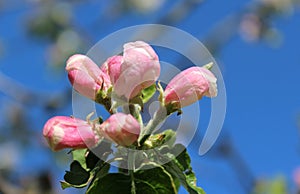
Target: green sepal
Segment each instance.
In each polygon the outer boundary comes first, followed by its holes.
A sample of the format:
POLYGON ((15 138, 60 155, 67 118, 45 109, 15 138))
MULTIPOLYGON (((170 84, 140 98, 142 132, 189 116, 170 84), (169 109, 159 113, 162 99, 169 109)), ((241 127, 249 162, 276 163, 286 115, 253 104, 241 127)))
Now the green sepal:
POLYGON ((169 129, 161 133, 152 135, 145 141, 144 146, 145 149, 150 149, 159 147, 164 145, 168 145, 170 148, 175 142, 176 138, 176 134, 173 130, 169 129))
POLYGON ((96 102, 103 105, 106 109, 107 111, 111 112, 112 103, 111 100, 112 87, 111 87, 106 91, 104 91, 101 89, 97 92, 95 102, 96 102))
POLYGON ((144 103, 148 102, 155 93, 156 91, 156 85, 154 84, 150 86, 149 87, 142 90, 141 92, 142 102, 144 103))
POLYGON ((204 69, 205 67, 206 69, 211 70, 213 66, 213 62, 211 62, 203 66, 204 69))
POLYGON ((182 114, 182 110, 180 108, 178 104, 178 102, 173 101, 173 102, 166 104, 165 107, 167 111, 167 115, 169 115, 175 112, 177 112, 177 116, 178 115, 182 114))
POLYGON ((158 81, 157 88, 155 89, 157 89, 159 93, 158 100, 160 103, 164 105, 164 90, 162 86, 161 85, 160 81, 158 81))
POLYGON ((135 97, 131 99, 130 100, 130 104, 136 104, 140 105, 140 106, 143 110, 143 105, 150 100, 153 95, 155 94, 156 90, 156 85, 154 84, 144 89, 135 97))

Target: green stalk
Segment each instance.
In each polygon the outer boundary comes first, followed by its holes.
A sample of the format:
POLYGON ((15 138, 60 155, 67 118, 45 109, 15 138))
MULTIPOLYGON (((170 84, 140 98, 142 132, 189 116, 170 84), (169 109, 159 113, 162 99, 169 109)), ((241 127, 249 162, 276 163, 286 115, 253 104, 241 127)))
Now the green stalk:
POLYGON ((131 194, 136 194, 136 191, 134 179, 135 163, 135 150, 129 150, 128 157, 128 168, 131 179, 131 194))
POLYGON ((141 114, 140 115, 141 110, 140 106, 136 104, 130 104, 129 107, 130 114, 137 119, 142 129, 143 125, 143 122, 141 114))
POLYGON ((158 110, 155 113, 153 117, 154 118, 150 120, 145 128, 144 127, 143 133, 139 142, 140 145, 143 145, 144 143, 150 136, 159 124, 164 121, 167 117, 168 116, 166 111, 165 107, 160 106, 158 110))

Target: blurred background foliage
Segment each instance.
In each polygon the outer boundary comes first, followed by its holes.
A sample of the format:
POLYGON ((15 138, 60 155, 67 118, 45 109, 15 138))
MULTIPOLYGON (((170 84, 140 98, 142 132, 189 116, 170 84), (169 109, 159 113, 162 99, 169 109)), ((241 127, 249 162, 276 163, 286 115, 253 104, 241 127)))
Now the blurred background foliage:
MULTIPOLYGON (((32 64, 26 69, 43 78, 46 83, 36 83, 32 77, 22 77, 18 80, 13 78, 14 74, 8 75, 0 71, 0 152, 1 156, 0 165, 0 193, 8 194, 27 193, 82 193, 83 190, 76 191, 71 189, 66 191, 61 191, 58 182, 62 175, 70 158, 66 156, 66 152, 52 153, 47 147, 41 135, 41 128, 48 117, 61 114, 70 115, 71 111, 71 88, 68 84, 64 70, 66 58, 75 53, 85 53, 94 44, 106 35, 120 28, 136 24, 151 23, 156 23, 180 27, 188 25, 188 19, 211 3, 210 1, 198 0, 176 0, 172 1, 162 0, 118 0, 106 1, 84 0, 1 0, 0 5, 0 67, 8 64, 3 64, 3 61, 15 63, 25 66, 29 63, 39 63, 40 68, 32 64), (3 33, 9 38, 5 40, 3 33), (10 58, 18 58, 20 54, 20 60, 10 58)), ((228 14, 206 28, 200 22, 193 35, 200 39, 218 60, 223 49, 235 38, 239 37, 249 44, 256 46, 265 44, 272 48, 280 47, 284 40, 284 36, 274 23, 282 18, 292 16, 299 8, 299 0, 256 0, 252 1, 245 1, 233 11, 228 14)), ((232 141, 230 130, 224 130, 217 143, 207 157, 221 161, 225 165, 231 166, 230 171, 244 193, 261 194, 277 194, 300 193, 300 173, 295 170, 294 182, 287 181, 290 177, 268 175, 254 176, 232 141)), ((231 181, 219 185, 215 180, 218 174, 212 174, 210 179, 216 187, 220 187, 220 193, 230 193, 231 181)), ((185 59, 179 57, 175 63, 179 65, 185 63, 185 59)), ((207 178, 198 173, 199 184, 207 178)), ((16 76, 21 75, 24 68, 20 68, 16 76)), ((207 12, 213 14, 215 9, 207 12)), ((219 2, 221 6, 227 2, 219 2)))

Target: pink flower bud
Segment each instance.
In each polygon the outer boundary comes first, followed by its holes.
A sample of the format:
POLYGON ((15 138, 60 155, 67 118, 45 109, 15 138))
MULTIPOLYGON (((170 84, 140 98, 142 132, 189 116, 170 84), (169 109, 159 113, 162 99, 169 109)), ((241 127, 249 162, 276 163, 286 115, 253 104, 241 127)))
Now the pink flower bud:
POLYGON ((123 61, 123 57, 119 55, 115 55, 117 56, 113 56, 107 59, 101 67, 101 70, 110 76, 110 81, 111 79, 112 84, 115 84, 119 77, 121 72, 121 65, 123 61))
POLYGON ((97 137, 92 129, 92 126, 85 121, 79 119, 63 116, 57 116, 48 120, 44 126, 43 130, 43 134, 47 141, 50 147, 55 151, 57 151, 66 148, 73 148, 75 149, 91 147, 96 145, 98 141, 98 137, 97 137))
POLYGON ((131 42, 124 45, 123 57, 123 61, 121 65, 121 73, 117 81, 114 86, 115 93, 120 96, 124 95, 127 98, 132 98, 136 96, 141 90, 150 86, 155 83, 159 76, 160 72, 160 66, 158 57, 152 47, 146 43, 141 41, 137 41, 135 42, 131 42))
POLYGON ((174 77, 167 86, 164 92, 165 104, 173 104, 178 108, 182 107, 187 106, 199 100, 204 96, 211 97, 215 97, 217 94, 217 87, 216 83, 217 79, 212 73, 212 72, 205 68, 201 67, 192 67, 183 71, 174 77))
POLYGON ((106 73, 102 72, 98 66, 88 57, 84 55, 77 54, 70 57, 67 62, 66 69, 68 72, 68 76, 71 83, 76 91, 85 96, 93 100, 95 100, 97 92, 100 90, 107 91, 111 84, 109 77, 106 73))
POLYGON ((102 134, 105 138, 109 139, 119 145, 125 146, 129 146, 133 144, 138 138, 140 133, 140 126, 138 122, 132 115, 128 114, 129 115, 122 113, 116 113, 111 116, 104 122, 100 125, 99 130, 100 134, 102 134))

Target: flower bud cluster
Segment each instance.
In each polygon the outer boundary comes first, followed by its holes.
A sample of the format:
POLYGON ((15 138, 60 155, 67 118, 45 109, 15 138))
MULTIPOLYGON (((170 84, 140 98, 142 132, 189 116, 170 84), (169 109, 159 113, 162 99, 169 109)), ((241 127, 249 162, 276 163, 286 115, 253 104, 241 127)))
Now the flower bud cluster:
MULTIPOLYGON (((44 126, 43 134, 51 148, 55 151, 67 148, 77 149, 97 146, 101 140, 105 139, 122 146, 138 145, 139 136, 144 129, 151 129, 155 126, 143 126, 142 118, 134 114, 116 113, 112 110, 112 93, 120 98, 127 99, 129 103, 134 103, 134 98, 143 96, 142 91, 151 86, 156 82, 160 74, 160 63, 157 55, 151 46, 142 41, 137 41, 124 44, 123 55, 116 55, 109 58, 99 67, 95 62, 86 55, 76 54, 67 59, 66 68, 70 82, 75 90, 82 95, 103 105, 112 114, 108 119, 101 123, 87 119, 87 121, 72 117, 58 116, 49 119, 44 126)), ((168 115, 200 100, 203 96, 214 97, 217 95, 217 79, 211 71, 204 67, 191 67, 181 72, 172 79, 165 89, 159 88, 161 105, 167 109, 168 115)), ((155 119, 159 121, 165 118, 155 119)), ((159 122, 148 122, 157 124, 159 122)))

